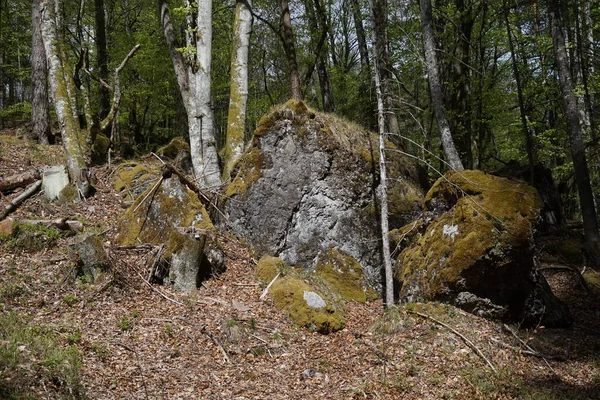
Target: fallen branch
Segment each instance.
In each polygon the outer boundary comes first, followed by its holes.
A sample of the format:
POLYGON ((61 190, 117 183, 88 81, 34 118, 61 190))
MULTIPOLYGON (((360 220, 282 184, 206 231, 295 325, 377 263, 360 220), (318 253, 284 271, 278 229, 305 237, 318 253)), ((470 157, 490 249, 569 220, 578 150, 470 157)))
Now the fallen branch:
POLYGON ((113 341, 112 344, 117 345, 118 345, 131 352, 133 352, 136 358, 136 362, 142 378, 142 383, 145 393, 145 395, 146 399, 150 399, 149 398, 148 390, 146 385, 146 381, 140 360, 140 357, 137 351, 131 347, 120 342, 113 341))
POLYGON ((154 291, 167 300, 181 306, 185 306, 186 305, 182 303, 169 297, 157 289, 151 284, 136 270, 136 272, 146 285, 147 285, 154 291))
POLYGON ((484 355, 478 347, 465 336, 448 325, 430 316, 416 311, 406 310, 408 313, 413 314, 432 321, 444 327, 453 333, 461 338, 465 343, 469 347, 481 358, 486 362, 494 373, 498 373, 496 369, 489 359, 484 355))
POLYGON ((37 180, 37 181, 9 203, 4 209, 0 216, 0 220, 2 220, 11 213, 17 209, 19 205, 23 203, 23 202, 34 194, 41 188, 42 184, 42 180, 37 180))
POLYGON ((586 293, 589 293, 589 288, 583 276, 582 272, 578 269, 574 267, 566 266, 548 266, 544 267, 539 267, 538 270, 541 271, 561 271, 570 272, 574 273, 577 277, 579 283, 583 288, 586 293))
POLYGON ((265 298, 268 293, 269 290, 281 273, 278 273, 273 279, 267 286, 264 290, 259 299, 262 300, 265 298))
POLYGON ((25 172, 18 174, 2 178, 0 178, 0 192, 5 192, 19 187, 26 186, 33 182, 40 179, 40 172, 36 169, 32 169, 25 172))
MULTIPOLYGON (((199 327, 201 332, 208 336, 214 344, 218 347, 227 363, 231 363, 231 361, 225 349, 216 336, 215 337, 209 329, 205 326, 207 325, 203 325, 199 327)), ((178 316, 178 318, 189 325, 194 326, 194 324, 190 323, 188 320, 181 316, 178 316)))
POLYGON ((525 351, 521 350, 522 353, 533 356, 543 359, 546 364, 550 369, 553 373, 556 373, 549 363, 545 357, 538 352, 527 343, 518 336, 507 324, 503 324, 502 327, 507 331, 512 334, 512 336, 518 340, 525 348, 526 350, 525 351))

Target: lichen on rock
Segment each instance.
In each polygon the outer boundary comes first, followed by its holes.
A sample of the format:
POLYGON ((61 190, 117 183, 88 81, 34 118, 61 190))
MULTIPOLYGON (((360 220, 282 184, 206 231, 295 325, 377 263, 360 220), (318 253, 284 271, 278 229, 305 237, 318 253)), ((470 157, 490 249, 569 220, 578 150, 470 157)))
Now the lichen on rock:
POLYGON ((160 176, 158 169, 152 168, 142 163, 134 162, 129 162, 118 166, 113 179, 115 190, 123 194, 124 200, 128 201, 132 201, 149 188, 152 184, 156 183, 160 176))

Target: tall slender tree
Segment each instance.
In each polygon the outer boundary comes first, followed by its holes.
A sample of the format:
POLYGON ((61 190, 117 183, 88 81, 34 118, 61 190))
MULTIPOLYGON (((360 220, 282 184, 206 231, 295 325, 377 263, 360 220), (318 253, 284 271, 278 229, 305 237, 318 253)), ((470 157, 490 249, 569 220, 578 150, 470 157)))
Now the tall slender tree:
POLYGON ((292 98, 300 101, 303 97, 302 92, 300 75, 297 61, 295 45, 289 5, 287 0, 281 0, 281 23, 283 35, 284 48, 287 60, 290 77, 291 85, 292 98))
POLYGON ((456 149, 448 121, 444 104, 439 69, 435 47, 435 43, 433 27, 432 7, 431 0, 420 0, 421 12, 421 22, 425 52, 425 57, 430 91, 434 110, 440 132, 442 145, 447 161, 451 169, 456 170, 460 170, 464 169, 463 165, 456 149))
POLYGON ((562 5, 559 0, 548 0, 548 10, 552 36, 556 67, 559 77, 559 81, 563 102, 563 110, 565 115, 575 175, 575 180, 578 188, 580 209, 583 217, 585 244, 587 250, 591 257, 591 262, 596 265, 600 265, 600 238, 590 178, 583 139, 583 135, 578 113, 577 102, 575 98, 564 35, 560 10, 562 5))
POLYGON ((42 25, 40 5, 41 6, 40 0, 32 0, 32 50, 31 57, 32 91, 32 136, 42 144, 48 144, 50 135, 50 126, 48 96, 47 71, 47 64, 45 51, 41 33, 42 25))

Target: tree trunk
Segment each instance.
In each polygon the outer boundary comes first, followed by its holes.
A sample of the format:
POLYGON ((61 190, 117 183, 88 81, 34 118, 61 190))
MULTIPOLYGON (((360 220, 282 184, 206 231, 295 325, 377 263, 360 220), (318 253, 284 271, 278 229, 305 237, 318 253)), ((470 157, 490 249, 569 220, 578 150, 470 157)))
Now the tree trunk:
POLYGON ((194 172, 201 188, 220 186, 221 182, 221 176, 213 126, 213 113, 211 105, 211 80, 212 8, 212 2, 208 0, 202 0, 197 3, 197 14, 194 19, 188 16, 186 32, 196 32, 196 35, 186 34, 187 46, 195 48, 195 54, 189 54, 184 57, 178 49, 168 8, 165 0, 157 0, 157 4, 164 35, 167 43, 175 71, 180 91, 187 114, 191 155, 194 172))
MULTIPOLYGON (((105 82, 108 82, 109 74, 108 64, 109 60, 107 48, 105 13, 104 0, 95 0, 95 15, 96 37, 97 64, 98 72, 98 77, 105 82)), ((111 107, 110 102, 110 93, 108 88, 101 83, 99 83, 99 99, 100 105, 99 116, 100 120, 104 119, 109 113, 111 107)))
POLYGON ((42 34, 49 70, 48 69, 51 93, 54 100, 55 109, 60 126, 63 143, 65 149, 70 178, 82 197, 87 197, 91 189, 87 161, 89 157, 89 148, 87 140, 87 133, 81 130, 77 114, 75 85, 72 79, 73 75, 65 53, 62 48, 64 45, 58 33, 62 31, 61 5, 59 0, 42 0, 42 34))
POLYGON ((356 32, 361 64, 361 69, 368 69, 370 65, 369 60, 368 50, 365 32, 362 22, 363 18, 362 18, 359 0, 350 0, 355 28, 356 32))
POLYGON ((284 46, 284 50, 287 58, 289 71, 290 75, 292 98, 298 100, 302 100, 303 96, 302 97, 301 83, 297 61, 292 26, 290 12, 287 0, 281 0, 281 24, 283 32, 284 46))
MULTIPOLYGON (((387 183, 387 177, 385 153, 385 138, 386 138, 384 109, 382 88, 379 72, 381 69, 379 65, 380 59, 376 53, 373 58, 377 100, 379 140, 379 158, 380 184, 378 190, 380 209, 380 219, 382 243, 382 256, 384 269, 385 283, 385 303, 388 308, 394 306, 393 273, 390 250, 389 237, 387 183)), ((372 29, 373 52, 376 52, 381 39, 378 35, 378 29, 372 29)), ((372 21, 375 26, 377 23, 373 1, 375 0, 370 0, 372 13, 372 21)))
POLYGON ((393 98, 393 78, 388 55, 387 28, 387 0, 371 0, 371 4, 373 23, 373 29, 377 37, 377 41, 374 45, 375 52, 373 57, 378 59, 373 62, 379 69, 377 73, 379 74, 384 106, 384 113, 386 125, 386 132, 396 135, 399 135, 399 125, 395 111, 396 104, 393 98))
POLYGON ((508 5, 504 1, 505 13, 505 21, 510 52, 511 52, 511 60, 517 92, 520 114, 522 134, 525 140, 527 154, 528 156, 528 161, 531 174, 530 177, 530 184, 534 185, 534 162, 535 164, 533 149, 533 140, 531 132, 528 125, 523 93, 523 88, 521 82, 521 78, 514 47, 510 24, 508 16, 509 10, 508 5))
POLYGON ((450 169, 456 170, 460 170, 464 169, 461 161, 456 149, 446 115, 446 111, 443 100, 443 96, 436 53, 435 52, 431 0, 420 0, 422 19, 422 27, 426 62, 429 79, 429 84, 433 106, 440 131, 442 146, 448 162, 450 169))
POLYGON ((252 0, 237 0, 236 13, 234 25, 234 35, 231 62, 230 97, 226 141, 223 160, 223 181, 228 181, 233 167, 244 151, 245 124, 246 118, 246 110, 248 95, 248 63, 249 43, 252 26, 252 14, 249 7, 252 7, 252 0))
POLYGON ((41 32, 42 24, 40 9, 40 0, 33 0, 32 5, 32 51, 31 55, 32 85, 32 117, 33 129, 32 136, 40 142, 38 143, 46 145, 49 144, 50 130, 49 107, 48 102, 47 67, 46 56, 41 32))
POLYGON ((571 151, 575 174, 575 179, 578 189, 581 212, 583 219, 585 242, 586 248, 591 257, 591 261, 597 266, 600 262, 600 240, 593 196, 583 140, 583 136, 578 114, 577 103, 574 93, 571 74, 569 68, 565 43, 565 38, 562 31, 559 0, 548 0, 548 9, 555 55, 555 62, 559 78, 560 88, 563 100, 563 107, 566 119, 571 151))

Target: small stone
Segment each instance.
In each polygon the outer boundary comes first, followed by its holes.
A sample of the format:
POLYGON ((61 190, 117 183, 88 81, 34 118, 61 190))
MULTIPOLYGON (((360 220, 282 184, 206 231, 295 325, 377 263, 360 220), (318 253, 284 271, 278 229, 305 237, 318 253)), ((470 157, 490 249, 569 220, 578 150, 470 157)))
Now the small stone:
POLYGON ((326 307, 326 303, 325 302, 321 296, 315 292, 311 291, 307 291, 305 290, 303 295, 303 299, 306 301, 307 305, 311 308, 318 309, 326 307))

